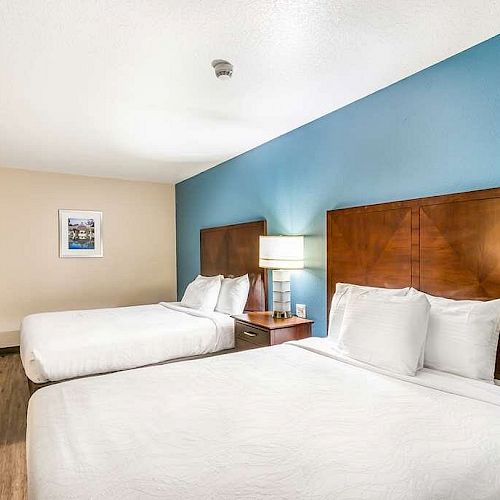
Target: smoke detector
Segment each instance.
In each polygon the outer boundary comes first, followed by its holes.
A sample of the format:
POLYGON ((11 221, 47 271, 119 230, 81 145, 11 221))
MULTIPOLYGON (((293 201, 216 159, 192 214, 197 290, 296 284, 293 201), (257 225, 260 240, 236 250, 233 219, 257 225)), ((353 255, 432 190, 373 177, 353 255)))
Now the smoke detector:
POLYGON ((214 68, 216 77, 221 80, 228 80, 231 78, 233 71, 233 65, 229 62, 225 60, 217 59, 212 61, 212 67, 214 68))

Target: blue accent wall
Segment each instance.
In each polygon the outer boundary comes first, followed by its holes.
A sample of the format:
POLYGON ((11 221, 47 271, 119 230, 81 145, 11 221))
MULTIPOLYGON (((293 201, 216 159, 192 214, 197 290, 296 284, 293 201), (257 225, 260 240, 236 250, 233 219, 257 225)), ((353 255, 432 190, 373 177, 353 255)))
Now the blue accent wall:
POLYGON ((325 240, 326 210, 336 208, 500 186, 500 35, 440 63, 185 181, 176 185, 178 293, 181 297, 185 287, 199 272, 199 228, 267 218, 269 234, 306 234, 305 244, 306 270, 294 272, 292 279, 293 302, 306 303, 309 317, 315 321, 314 335, 326 335, 326 255, 325 240))

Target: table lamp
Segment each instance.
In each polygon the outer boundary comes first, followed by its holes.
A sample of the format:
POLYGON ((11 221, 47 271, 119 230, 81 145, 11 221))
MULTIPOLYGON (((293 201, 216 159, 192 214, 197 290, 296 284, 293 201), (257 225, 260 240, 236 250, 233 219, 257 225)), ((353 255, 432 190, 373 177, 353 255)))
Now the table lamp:
POLYGON ((290 270, 300 269, 304 268, 304 236, 260 236, 259 247, 259 267, 273 270, 272 274, 273 288, 273 318, 288 318, 292 316, 291 305, 290 270))

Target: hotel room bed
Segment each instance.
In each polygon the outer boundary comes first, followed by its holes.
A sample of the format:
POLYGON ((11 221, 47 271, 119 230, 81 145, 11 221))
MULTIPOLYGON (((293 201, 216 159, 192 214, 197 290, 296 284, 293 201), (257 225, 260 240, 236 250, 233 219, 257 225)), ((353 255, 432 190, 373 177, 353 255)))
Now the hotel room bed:
POLYGON ((184 307, 177 303, 163 303, 158 304, 128 307, 35 314, 24 318, 21 337, 21 358, 27 377, 33 382, 38 384, 127 369, 193 356, 198 356, 234 348, 234 322, 229 315, 216 312, 204 312, 184 307))
MULTIPOLYGON (((210 310, 206 312, 202 308, 184 307, 179 303, 162 303, 139 306, 33 314, 23 320, 21 331, 21 357, 31 391, 36 390, 43 384, 68 380, 74 378, 123 370, 221 352, 234 348, 234 322, 230 315, 210 310)), ((267 300, 267 273, 258 267, 259 236, 266 233, 266 220, 204 229, 200 231, 200 261, 202 274, 213 276, 221 275, 228 277, 248 275, 248 295, 244 309, 248 311, 266 310, 267 300)))
POLYGON ((441 499, 500 498, 500 387, 424 368, 416 377, 393 376, 378 372, 361 363, 352 364, 334 354, 329 340, 312 338, 290 344, 176 364, 151 367, 68 382, 39 390, 29 401, 27 442, 29 498, 33 500, 80 498, 262 499, 266 498, 365 499, 441 499))

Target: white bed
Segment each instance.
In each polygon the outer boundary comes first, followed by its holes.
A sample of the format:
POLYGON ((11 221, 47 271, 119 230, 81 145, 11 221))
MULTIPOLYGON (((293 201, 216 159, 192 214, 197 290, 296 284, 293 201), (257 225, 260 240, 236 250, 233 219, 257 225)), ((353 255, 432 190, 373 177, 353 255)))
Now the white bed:
POLYGON ((500 499, 500 389, 492 384, 427 369, 419 371, 416 377, 392 376, 335 355, 331 340, 313 338, 298 342, 182 363, 150 367, 77 380, 41 389, 29 401, 27 443, 29 496, 30 500, 91 498, 122 499, 366 499, 500 499))
POLYGON ((23 321, 21 331, 21 358, 27 377, 37 384, 133 368, 181 358, 208 354, 234 347, 234 322, 229 315, 216 312, 204 312, 184 307, 177 303, 161 303, 152 305, 35 314, 26 317, 23 321))

